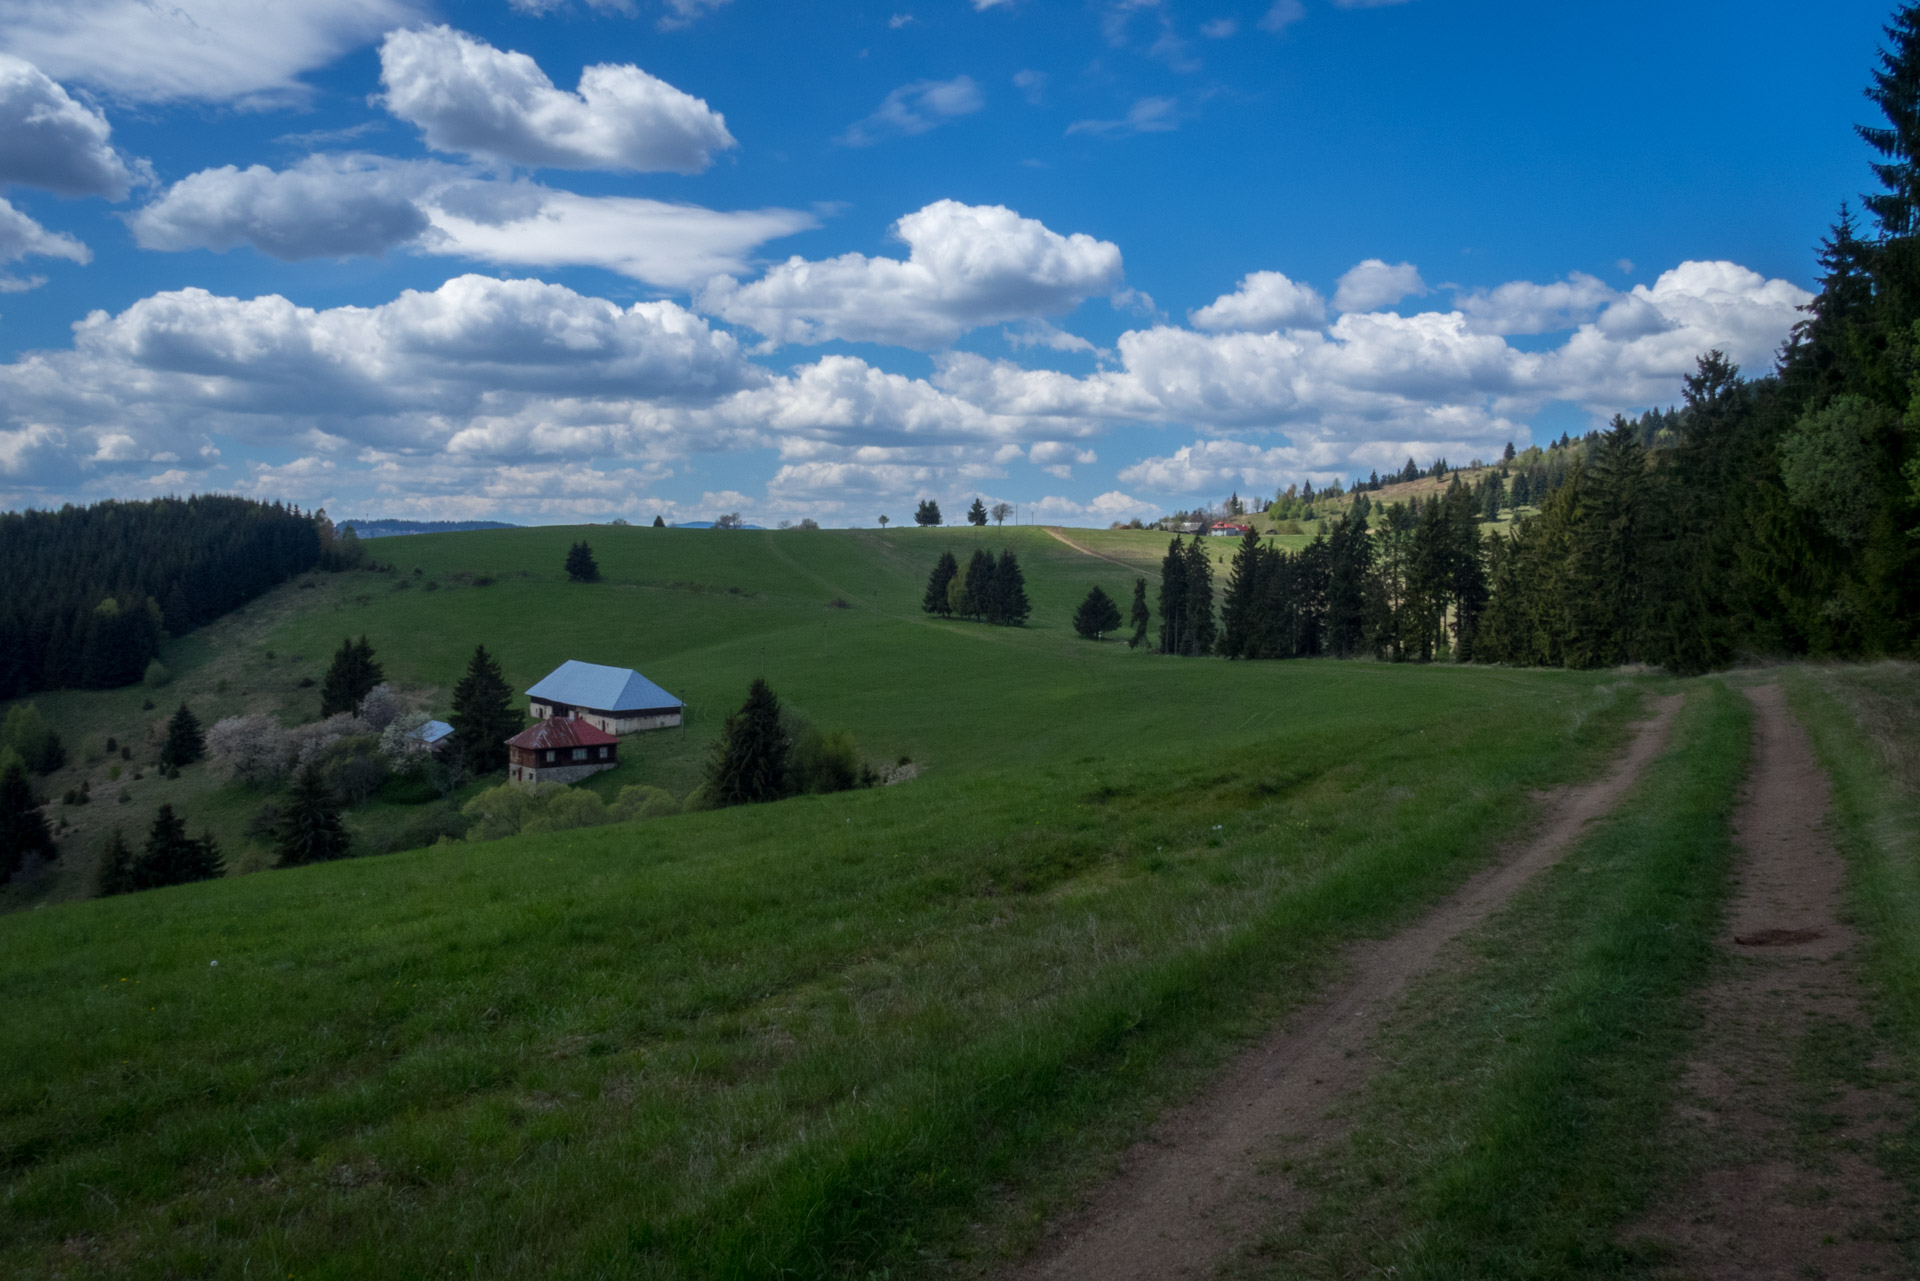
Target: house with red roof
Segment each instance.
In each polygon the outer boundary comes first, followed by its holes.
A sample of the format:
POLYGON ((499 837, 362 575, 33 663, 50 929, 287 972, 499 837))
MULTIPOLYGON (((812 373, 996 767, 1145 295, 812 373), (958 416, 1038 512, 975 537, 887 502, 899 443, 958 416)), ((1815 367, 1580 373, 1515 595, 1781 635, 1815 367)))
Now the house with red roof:
POLYGON ((572 783, 617 765, 618 737, 580 717, 561 715, 547 718, 507 740, 509 755, 509 780, 518 783, 572 783))

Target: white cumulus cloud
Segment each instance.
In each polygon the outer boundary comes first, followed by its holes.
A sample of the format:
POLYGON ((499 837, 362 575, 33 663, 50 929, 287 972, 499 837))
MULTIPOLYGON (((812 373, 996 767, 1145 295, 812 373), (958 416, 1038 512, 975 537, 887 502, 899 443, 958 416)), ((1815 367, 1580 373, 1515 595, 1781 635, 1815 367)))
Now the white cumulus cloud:
POLYGON ((1088 297, 1113 291, 1123 278, 1119 247, 1079 232, 1065 237, 1002 206, 971 206, 943 199, 899 220, 894 233, 910 247, 908 259, 873 258, 855 253, 820 262, 793 258, 744 286, 730 276, 717 279, 696 297, 699 309, 755 330, 774 342, 813 343, 837 338, 927 349, 947 345, 974 327, 1067 312, 1088 297))
POLYGON ((1456 304, 1479 331, 1498 334, 1535 334, 1567 329, 1592 319, 1621 296, 1597 278, 1575 271, 1564 281, 1542 285, 1524 281, 1510 282, 1489 290, 1467 292, 1456 297, 1456 304))
POLYGON ((66 196, 100 195, 114 201, 127 197, 135 175, 110 143, 111 127, 102 113, 73 99, 66 90, 29 62, 0 52, 0 183, 36 187, 66 196))
POLYGON ((390 32, 379 50, 385 107, 395 115, 420 127, 429 146, 438 150, 529 167, 698 173, 709 165, 713 153, 736 146, 720 114, 700 100, 630 64, 601 64, 583 69, 577 93, 559 90, 529 55, 499 49, 446 26, 390 32))
POLYGON ((1388 264, 1383 260, 1376 258, 1363 261, 1344 274, 1339 281, 1333 303, 1335 309, 1342 312, 1368 311, 1393 305, 1409 295, 1425 294, 1427 288, 1418 271, 1411 263, 1388 264))
POLYGON ((1212 303, 1189 313, 1189 319, 1198 328, 1211 331, 1244 330, 1260 331, 1317 327, 1325 321, 1326 301, 1311 287, 1291 280, 1282 273, 1271 271, 1258 271, 1243 277, 1234 293, 1222 296, 1212 303))
POLYGON ((232 165, 204 170, 184 178, 128 220, 138 244, 149 250, 174 251, 201 248, 224 251, 244 243, 283 261, 380 253, 416 240, 431 224, 418 199, 441 176, 444 166, 387 160, 376 157, 321 155, 279 172, 257 164, 242 170, 232 165))

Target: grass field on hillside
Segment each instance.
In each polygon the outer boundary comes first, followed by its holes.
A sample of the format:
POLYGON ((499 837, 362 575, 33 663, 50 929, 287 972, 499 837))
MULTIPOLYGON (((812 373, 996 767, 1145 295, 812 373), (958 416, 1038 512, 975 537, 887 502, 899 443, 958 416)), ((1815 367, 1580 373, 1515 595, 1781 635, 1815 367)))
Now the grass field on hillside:
MULTIPOLYGON (((1528 817, 1528 791, 1590 770, 1614 746, 1645 682, 1609 674, 1162 659, 1074 638, 1065 619, 1093 581, 1119 596, 1132 575, 1034 530, 752 533, 589 530, 608 582, 581 588, 558 572, 572 529, 424 536, 375 545, 397 568, 251 606, 254 645, 314 661, 343 635, 367 632, 397 682, 446 689, 481 640, 521 688, 566 656, 635 665, 695 706, 692 730, 636 740, 634 781, 690 781, 704 743, 756 673, 822 728, 850 728, 871 756, 912 755, 926 772, 892 788, 262 874, 0 917, 0 1058, 17 1067, 0 1086, 0 1270, 95 1275, 759 1276, 897 1269, 999 1247, 1169 1090, 1309 989, 1317 966, 1341 939, 1389 928, 1455 883, 1528 817), (1014 546, 1027 569, 1036 625, 1020 630, 930 620, 917 609, 921 582, 940 549, 1014 546)), ((205 633, 206 665, 235 662, 205 633)))

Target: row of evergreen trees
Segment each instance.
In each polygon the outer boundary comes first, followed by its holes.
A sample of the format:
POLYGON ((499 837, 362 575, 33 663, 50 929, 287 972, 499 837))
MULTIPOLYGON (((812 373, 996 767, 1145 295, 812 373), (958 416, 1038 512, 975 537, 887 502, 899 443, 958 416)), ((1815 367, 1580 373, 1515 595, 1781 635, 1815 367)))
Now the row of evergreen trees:
POLYGON ((108 688, 139 681, 164 635, 181 635, 236 608, 290 577, 320 565, 331 528, 295 508, 235 497, 210 495, 0 514, 0 638, 0 700, 58 687, 108 688))
POLYGON ((954 554, 943 551, 931 573, 923 599, 923 611, 942 617, 961 617, 979 619, 995 625, 1023 626, 1031 614, 1031 605, 1025 591, 1023 571, 1011 549, 1003 550, 998 559, 984 549, 975 550, 963 575, 954 554))

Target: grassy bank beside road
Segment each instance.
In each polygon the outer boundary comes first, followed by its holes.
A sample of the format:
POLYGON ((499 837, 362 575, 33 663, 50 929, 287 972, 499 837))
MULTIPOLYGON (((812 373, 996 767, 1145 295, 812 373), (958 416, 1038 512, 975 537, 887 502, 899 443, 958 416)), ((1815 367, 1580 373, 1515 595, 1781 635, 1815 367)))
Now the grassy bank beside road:
POLYGON ((1744 700, 1717 681, 1693 682, 1669 749, 1625 804, 1463 948, 1457 960, 1415 989, 1381 1038, 1384 1070, 1354 1105, 1357 1123, 1350 1142, 1309 1161, 1300 1172, 1316 1202, 1304 1220, 1281 1224, 1236 1268, 1242 1275, 1294 1277, 1531 1278, 1641 1275, 1644 1261, 1615 1243, 1622 1224, 1643 1208, 1661 1173, 1660 1132, 1688 1043, 1690 993, 1707 972, 1727 884, 1734 800, 1748 754, 1750 713, 1744 700))

